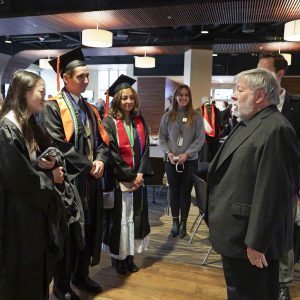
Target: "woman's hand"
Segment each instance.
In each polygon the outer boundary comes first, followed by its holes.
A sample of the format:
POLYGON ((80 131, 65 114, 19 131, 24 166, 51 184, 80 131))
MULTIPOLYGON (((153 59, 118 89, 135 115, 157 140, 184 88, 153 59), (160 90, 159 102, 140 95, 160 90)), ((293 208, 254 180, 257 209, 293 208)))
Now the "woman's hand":
POLYGON ((187 159, 188 159, 188 155, 185 153, 179 155, 180 158, 178 162, 180 164, 184 164, 187 159))
POLYGON ((56 158, 54 157, 50 157, 49 155, 49 159, 41 158, 38 162, 38 164, 39 168, 44 169, 50 170, 54 168, 56 162, 56 158))
POLYGON ((143 185, 144 181, 143 177, 143 173, 137 173, 137 176, 135 180, 138 184, 139 186, 143 185))
POLYGON ((170 152, 167 153, 167 154, 169 162, 172 164, 176 164, 176 162, 172 159, 174 158, 174 154, 170 152))
POLYGON ((63 167, 58 167, 52 170, 52 171, 54 178, 54 183, 58 184, 62 184, 64 181, 64 176, 63 167))
POLYGON ((144 182, 143 175, 142 173, 137 173, 137 175, 135 179, 132 183, 132 189, 130 190, 134 191, 138 189, 142 186, 144 182))

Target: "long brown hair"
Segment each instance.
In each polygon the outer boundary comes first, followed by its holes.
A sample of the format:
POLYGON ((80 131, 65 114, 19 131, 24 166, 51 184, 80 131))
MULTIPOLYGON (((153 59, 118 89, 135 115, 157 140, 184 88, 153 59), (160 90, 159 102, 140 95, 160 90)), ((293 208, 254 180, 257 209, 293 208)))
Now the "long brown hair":
POLYGON ((177 121, 178 117, 178 104, 176 98, 179 94, 181 90, 181 89, 185 89, 188 91, 189 101, 186 108, 187 125, 189 126, 194 122, 196 113, 195 112, 193 108, 191 90, 189 86, 185 84, 180 84, 175 91, 172 102, 172 108, 170 112, 169 113, 169 121, 172 122, 177 121))
MULTIPOLYGON (((121 104, 122 92, 124 89, 122 89, 116 93, 113 98, 111 108, 109 112, 109 115, 116 119, 123 119, 124 115, 121 109, 120 108, 121 104)), ((139 111, 139 101, 138 96, 136 92, 132 87, 128 87, 132 92, 135 99, 134 106, 133 110, 130 113, 130 117, 133 118, 137 116, 139 111)))
POLYGON ((37 150, 36 139, 40 139, 41 135, 41 131, 38 127, 34 115, 32 115, 27 119, 27 110, 28 110, 26 97, 26 93, 34 88, 39 82, 44 80, 40 76, 32 72, 24 70, 17 70, 14 74, 9 86, 8 92, 3 105, 2 109, 0 113, 0 118, 4 117, 9 111, 13 111, 21 127, 22 133, 25 139, 29 146, 33 150, 37 150))

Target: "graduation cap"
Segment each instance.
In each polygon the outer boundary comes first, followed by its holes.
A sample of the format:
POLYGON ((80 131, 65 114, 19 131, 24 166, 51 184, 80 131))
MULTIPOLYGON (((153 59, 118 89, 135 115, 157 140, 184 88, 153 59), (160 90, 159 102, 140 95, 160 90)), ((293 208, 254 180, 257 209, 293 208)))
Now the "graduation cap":
POLYGON ((109 103, 109 96, 113 96, 112 97, 118 92, 123 89, 125 89, 131 87, 136 81, 136 80, 132 78, 122 74, 118 78, 109 88, 106 92, 106 101, 105 105, 104 116, 107 116, 109 103))
POLYGON ((106 92, 107 93, 111 96, 113 97, 116 93, 123 89, 125 89, 131 87, 136 81, 136 80, 132 78, 122 74, 118 78, 109 88, 106 92))
POLYGON ((65 72, 72 70, 77 67, 86 66, 85 59, 85 58, 80 47, 78 47, 60 56, 49 61, 49 63, 53 69, 57 74, 57 81, 58 91, 59 89, 59 74, 62 78, 65 72))

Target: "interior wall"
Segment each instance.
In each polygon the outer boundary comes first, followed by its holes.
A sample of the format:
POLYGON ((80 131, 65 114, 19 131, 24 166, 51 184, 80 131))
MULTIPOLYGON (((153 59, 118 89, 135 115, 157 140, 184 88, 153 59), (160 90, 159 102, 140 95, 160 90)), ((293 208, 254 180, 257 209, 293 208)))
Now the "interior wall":
POLYGON ((281 86, 286 89, 289 93, 294 94, 299 94, 300 96, 300 76, 287 76, 283 77, 281 82, 281 86))
POLYGON ((137 81, 137 92, 139 97, 141 112, 145 119, 147 124, 151 129, 151 134, 157 134, 160 121, 165 109, 165 89, 166 81, 165 77, 139 77, 137 81))

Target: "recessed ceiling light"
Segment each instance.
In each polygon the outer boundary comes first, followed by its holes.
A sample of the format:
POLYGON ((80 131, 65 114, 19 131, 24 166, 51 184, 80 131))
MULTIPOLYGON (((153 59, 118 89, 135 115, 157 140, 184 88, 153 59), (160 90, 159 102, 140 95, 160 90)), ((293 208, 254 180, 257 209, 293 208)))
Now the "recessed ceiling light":
POLYGON ((201 34, 208 34, 210 32, 206 30, 201 30, 201 34))
POLYGON ((218 56, 218 54, 217 53, 213 53, 212 56, 218 56))
POLYGON ((11 44, 13 42, 9 39, 7 39, 6 38, 5 43, 7 43, 11 44))

